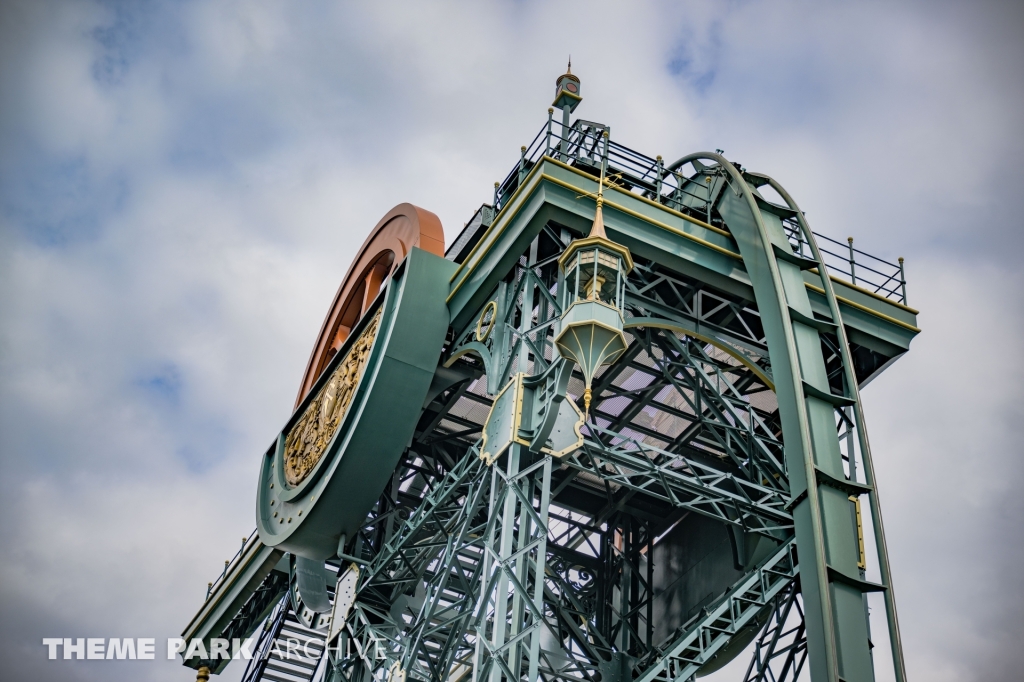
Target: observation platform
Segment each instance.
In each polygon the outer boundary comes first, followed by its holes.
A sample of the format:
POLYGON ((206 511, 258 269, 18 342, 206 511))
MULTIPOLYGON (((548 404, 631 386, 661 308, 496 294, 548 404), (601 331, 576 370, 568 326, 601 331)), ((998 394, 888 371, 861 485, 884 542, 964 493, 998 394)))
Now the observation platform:
MULTIPOLYGON (((549 222, 567 227, 570 239, 586 234, 592 222, 601 160, 599 139, 607 127, 597 123, 576 121, 566 141, 557 132, 560 126, 549 121, 522 151, 519 160, 502 182, 496 184, 492 203, 481 206, 448 250, 445 257, 461 265, 452 278, 448 301, 453 327, 463 326, 537 233, 549 222)), ((720 166, 708 166, 695 159, 666 165, 660 156, 652 158, 610 140, 604 207, 606 226, 610 237, 653 265, 706 282, 741 301, 753 302, 753 289, 734 238, 722 217, 711 206, 730 181, 720 166)), ((917 310, 907 305, 906 284, 902 259, 896 264, 870 254, 816 232, 815 237, 833 283, 854 356, 858 380, 862 386, 907 349, 918 332, 917 310)), ((797 259, 810 252, 801 239, 794 212, 770 187, 768 177, 745 170, 734 163, 756 197, 759 210, 779 217, 797 259)), ((803 271, 814 312, 827 320, 828 307, 815 267, 803 271)), ((694 311, 701 324, 707 311, 694 311)), ((715 156, 703 152, 692 157, 715 156)))

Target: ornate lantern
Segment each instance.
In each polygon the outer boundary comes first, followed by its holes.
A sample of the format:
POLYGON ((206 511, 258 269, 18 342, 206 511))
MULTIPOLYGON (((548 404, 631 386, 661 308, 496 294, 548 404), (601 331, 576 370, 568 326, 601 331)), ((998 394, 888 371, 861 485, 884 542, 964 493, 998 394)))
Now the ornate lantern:
POLYGON ((605 233, 602 214, 603 194, 599 189, 595 219, 589 237, 572 241, 558 261, 563 274, 561 330, 554 341, 561 357, 578 364, 585 379, 584 406, 588 414, 591 401, 593 377, 601 366, 614 362, 627 348, 623 330, 623 310, 626 274, 634 267, 628 248, 610 240, 605 233))

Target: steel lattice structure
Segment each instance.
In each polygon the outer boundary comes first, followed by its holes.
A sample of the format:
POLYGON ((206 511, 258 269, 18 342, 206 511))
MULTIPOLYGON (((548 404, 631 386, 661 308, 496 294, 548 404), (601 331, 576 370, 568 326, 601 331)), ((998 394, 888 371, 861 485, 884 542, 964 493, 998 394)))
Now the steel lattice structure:
POLYGON ((341 536, 338 555, 327 557, 329 599, 346 586, 346 607, 319 616, 304 605, 293 558, 252 538, 218 583, 186 636, 206 637, 264 629, 246 680, 415 681, 682 682, 720 668, 744 650, 752 653, 744 681, 795 681, 805 670, 813 681, 874 680, 867 595, 880 593, 897 680, 905 680, 891 578, 860 388, 909 347, 917 312, 907 306, 903 269, 849 248, 848 256, 811 230, 797 204, 776 181, 727 160, 720 152, 689 155, 668 165, 610 141, 607 126, 579 120, 570 126, 568 106, 561 126, 551 116, 515 167, 448 250, 448 328, 428 397, 391 478, 356 533, 341 536), (492 461, 484 452, 484 433, 502 390, 525 377, 541 415, 564 396, 583 410, 584 376, 560 357, 554 343, 563 315, 561 256, 590 227, 599 190, 607 193, 604 218, 609 234, 633 253, 622 309, 627 350, 594 377, 592 402, 577 445, 552 455, 522 436, 492 461), (288 628, 322 642, 311 662, 292 666, 273 650, 288 628))

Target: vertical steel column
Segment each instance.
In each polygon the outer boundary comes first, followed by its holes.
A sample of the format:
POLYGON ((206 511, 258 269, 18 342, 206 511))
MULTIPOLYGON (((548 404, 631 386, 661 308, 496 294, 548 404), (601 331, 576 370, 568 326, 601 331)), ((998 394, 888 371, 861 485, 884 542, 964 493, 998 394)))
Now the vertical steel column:
MULTIPOLYGON (((602 134, 603 146, 601 176, 601 182, 604 183, 607 170, 609 152, 610 136, 610 128, 605 128, 602 134)), ((603 190, 603 187, 599 188, 603 190)))
POLYGON ((553 108, 548 107, 548 118, 546 132, 545 155, 551 156, 552 147, 551 146, 552 125, 553 113, 553 108))
MULTIPOLYGON (((516 372, 535 373, 540 370, 535 368, 534 372, 530 372, 529 363, 529 345, 525 340, 526 336, 533 327, 533 311, 535 304, 535 289, 536 285, 532 273, 532 267, 537 263, 539 244, 539 235, 531 243, 527 260, 527 268, 523 275, 522 303, 520 310, 520 317, 519 333, 520 341, 516 372)), ((511 305, 515 306, 515 300, 511 305)))
POLYGON ((664 168, 663 159, 661 155, 658 155, 656 159, 657 163, 656 170, 657 174, 656 183, 655 199, 659 204, 662 203, 663 174, 664 168))
POLYGON ((705 182, 707 190, 706 216, 706 220, 709 225, 711 224, 712 196, 712 185, 713 179, 710 175, 705 178, 705 182))
POLYGON ((562 107, 563 112, 562 127, 562 146, 561 161, 565 163, 569 163, 568 149, 570 133, 570 121, 571 109, 570 105, 567 104, 562 107))
POLYGON ((905 305, 908 305, 907 301, 906 286, 904 266, 904 257, 899 257, 898 259, 900 275, 900 282, 902 298, 901 302, 905 305))
POLYGON ((760 635, 755 642, 753 654, 743 682, 794 682, 798 679, 807 655, 806 628, 799 599, 799 590, 795 582, 784 592, 776 598, 773 611, 760 635), (782 660, 781 667, 773 667, 773 663, 782 660))
POLYGON ((543 626, 543 597, 548 527, 548 511, 551 489, 551 457, 543 456, 531 463, 524 461, 533 455, 519 444, 513 444, 504 458, 493 465, 488 527, 485 532, 481 594, 474 619, 477 624, 476 650, 473 659, 473 682, 520 680, 524 661, 527 667, 527 680, 536 680, 540 661, 540 630, 543 626))
POLYGON ((618 620, 619 634, 617 645, 620 652, 628 652, 630 648, 630 633, 628 617, 630 612, 632 578, 631 565, 629 560, 632 548, 631 537, 631 519, 627 516, 623 520, 618 529, 618 533, 621 540, 621 547, 619 551, 619 562, 621 566, 621 572, 619 578, 618 620))

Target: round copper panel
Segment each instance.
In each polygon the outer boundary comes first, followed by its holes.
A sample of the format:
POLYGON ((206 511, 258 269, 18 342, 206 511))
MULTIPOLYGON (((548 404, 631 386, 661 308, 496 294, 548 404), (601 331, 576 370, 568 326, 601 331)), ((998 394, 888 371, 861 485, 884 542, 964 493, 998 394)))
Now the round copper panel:
POLYGON ((408 203, 402 203, 390 210, 377 224, 364 242, 341 284, 323 324, 305 371, 295 405, 299 405, 327 364, 347 337, 349 332, 376 296, 395 265, 400 262, 414 246, 439 256, 444 256, 444 234, 439 218, 431 212, 408 203))

